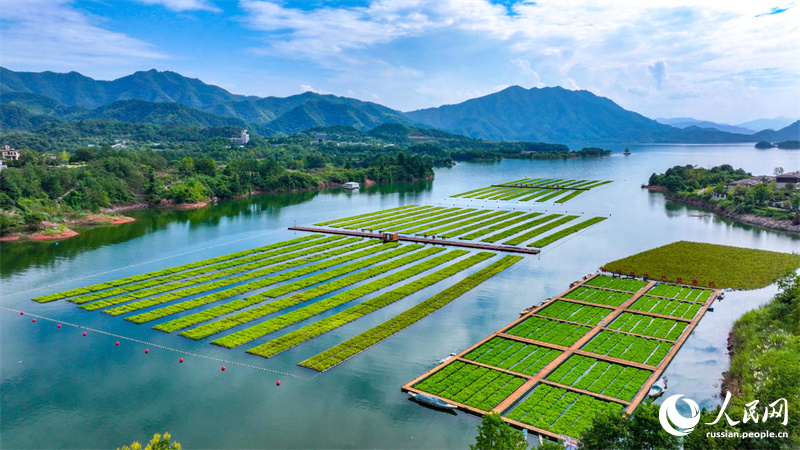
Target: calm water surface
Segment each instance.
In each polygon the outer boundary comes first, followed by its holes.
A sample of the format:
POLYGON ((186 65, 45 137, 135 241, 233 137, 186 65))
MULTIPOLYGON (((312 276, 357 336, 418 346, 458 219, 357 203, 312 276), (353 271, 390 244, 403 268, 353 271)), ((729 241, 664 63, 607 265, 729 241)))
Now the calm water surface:
MULTIPOLYGON (((86 230, 81 236, 59 243, 0 244, 1 306, 142 340, 144 344, 83 330, 39 319, 36 324, 14 312, 0 310, 0 448, 114 448, 168 429, 186 448, 236 448, 281 447, 465 448, 473 439, 479 418, 460 412, 452 415, 428 409, 407 400, 399 387, 434 366, 436 359, 468 346, 518 317, 519 310, 564 290, 569 282, 609 261, 681 239, 789 252, 800 251, 799 238, 720 220, 707 213, 665 203, 662 196, 639 188, 649 175, 677 164, 715 165, 729 163, 757 174, 770 174, 777 165, 789 171, 800 168, 800 153, 780 150, 756 151, 749 145, 630 146, 634 155, 571 161, 504 161, 497 163, 471 163, 437 171, 436 180, 377 186, 357 192, 334 191, 264 196, 223 202, 198 211, 136 211, 137 223, 86 230), (547 204, 520 207, 559 212, 611 215, 611 219, 518 264, 433 315, 321 376, 295 364, 395 315, 435 292, 428 289, 271 359, 266 359, 159 332, 96 312, 84 312, 66 301, 37 305, 31 297, 216 256, 294 237, 287 227, 412 203, 440 204, 451 194, 527 176, 615 180, 613 184, 559 206, 547 204), (180 354, 155 345, 261 367, 271 372, 230 364, 223 374, 218 361, 180 354)), ((731 293, 707 315, 667 369, 671 391, 689 396, 705 407, 715 405, 718 380, 727 366, 725 342, 731 324, 739 315, 767 301, 777 291, 774 285, 760 290, 731 293)), ((481 206, 497 207, 490 200, 481 206)))

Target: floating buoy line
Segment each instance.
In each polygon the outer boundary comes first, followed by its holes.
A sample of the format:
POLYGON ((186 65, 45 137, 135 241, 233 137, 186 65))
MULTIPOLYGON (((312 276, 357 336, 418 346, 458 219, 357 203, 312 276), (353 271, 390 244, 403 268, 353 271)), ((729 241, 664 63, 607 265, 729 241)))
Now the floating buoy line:
MULTIPOLYGON (((58 324, 58 329, 63 324, 79 329, 87 330, 82 333, 83 336, 88 336, 87 331, 117 338, 118 339, 138 343, 149 347, 162 349, 178 353, 189 356, 215 361, 229 365, 233 365, 291 377, 303 380, 311 379, 295 374, 233 361, 195 353, 187 351, 141 340, 77 324, 54 319, 44 316, 25 312, 2 306, 0 306, 1 310, 32 316, 34 324, 38 319, 58 324)), ((185 359, 181 357, 178 363, 183 363, 185 359)), ((146 348, 144 352, 149 354, 149 348, 146 348)), ((275 385, 280 386, 280 381, 277 381, 275 385)), ((119 346, 119 340, 114 344, 119 346)), ((222 371, 225 371, 225 366, 222 366, 222 371)))

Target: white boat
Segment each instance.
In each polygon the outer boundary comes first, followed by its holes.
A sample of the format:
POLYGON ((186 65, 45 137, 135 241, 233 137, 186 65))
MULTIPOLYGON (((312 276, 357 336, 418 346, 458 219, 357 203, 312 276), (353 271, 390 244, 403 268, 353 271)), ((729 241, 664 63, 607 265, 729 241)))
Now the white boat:
POLYGON ((420 403, 442 409, 457 409, 457 406, 449 403, 441 399, 426 394, 409 392, 409 395, 416 401, 420 403))
POLYGON ((667 389, 668 378, 665 376, 655 382, 651 387, 647 395, 652 398, 656 398, 664 394, 667 389))
POLYGON ((347 182, 342 185, 342 186, 344 189, 353 190, 359 189, 360 186, 358 182, 347 182))
POLYGON ((439 364, 442 364, 457 356, 458 352, 453 352, 447 357, 438 361, 439 364))

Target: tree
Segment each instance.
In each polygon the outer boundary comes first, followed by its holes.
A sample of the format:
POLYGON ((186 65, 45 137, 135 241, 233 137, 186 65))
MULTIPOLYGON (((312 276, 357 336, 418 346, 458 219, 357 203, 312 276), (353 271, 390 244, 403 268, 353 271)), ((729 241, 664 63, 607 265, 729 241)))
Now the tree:
POLYGON ((587 450, 603 450, 607 449, 636 450, 640 449, 677 450, 681 448, 680 440, 676 437, 669 434, 662 427, 659 420, 659 406, 653 405, 652 400, 647 400, 641 403, 633 415, 629 416, 610 411, 599 414, 594 417, 590 426, 580 436, 580 449, 587 450))
MULTIPOLYGON (((165 432, 163 435, 155 434, 150 442, 145 446, 145 450, 179 450, 182 448, 180 443, 170 441, 171 437, 169 433, 165 432)), ((141 444, 137 442, 133 442, 130 446, 126 445, 117 450, 141 450, 141 444)))
POLYGON ((526 449, 527 445, 523 438, 523 434, 519 431, 514 429, 504 421, 500 415, 496 413, 491 413, 484 416, 482 421, 478 428, 478 433, 475 444, 470 444, 470 450, 517 450, 526 449))
POLYGON ((779 176, 783 174, 784 172, 784 168, 779 166, 777 167, 775 167, 773 172, 775 176, 779 176))

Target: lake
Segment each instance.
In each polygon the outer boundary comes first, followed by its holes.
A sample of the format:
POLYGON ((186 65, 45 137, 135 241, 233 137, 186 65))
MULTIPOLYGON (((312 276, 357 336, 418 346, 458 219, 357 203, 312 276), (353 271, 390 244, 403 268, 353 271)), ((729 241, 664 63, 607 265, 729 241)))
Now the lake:
MULTIPOLYGON (((81 236, 61 242, 0 243, 0 367, 0 448, 115 448, 166 430, 187 448, 324 447, 417 448, 465 448, 473 442, 479 418, 462 412, 447 414, 408 401, 400 386, 433 367, 438 359, 472 344, 517 318, 519 310, 566 290, 570 282, 612 260, 681 239, 786 252, 800 252, 800 238, 718 219, 709 213, 665 202, 663 195, 640 189, 650 175, 678 164, 715 165, 727 163, 757 174, 771 174, 778 165, 789 171, 800 169, 800 152, 774 149, 762 152, 748 145, 629 145, 633 155, 561 161, 506 160, 436 169, 436 180, 379 185, 353 192, 344 190, 266 195, 224 202, 194 211, 131 211, 136 223, 83 230, 81 236), (526 259, 413 326, 320 376, 295 364, 401 312, 435 292, 427 289, 270 359, 169 335, 97 312, 84 311, 65 301, 37 305, 31 297, 156 270, 300 236, 286 228, 408 204, 451 205, 446 196, 526 176, 615 180, 565 204, 513 205, 539 211, 612 215, 605 221, 526 259), (19 316, 18 310, 89 328, 84 338, 81 329, 19 316), (94 332, 98 329, 140 342, 94 332)), ((727 369, 726 338, 732 322, 744 312, 765 303, 778 289, 773 285, 763 289, 730 293, 701 322, 667 369, 670 392, 684 394, 707 408, 716 404, 720 374, 727 369)), ((347 307, 343 305, 320 316, 327 317, 347 307)), ((626 146, 604 146, 619 152, 626 146)), ((301 324, 283 330, 278 335, 297 329, 301 324)), ((490 200, 482 205, 494 207, 499 203, 490 200)))

